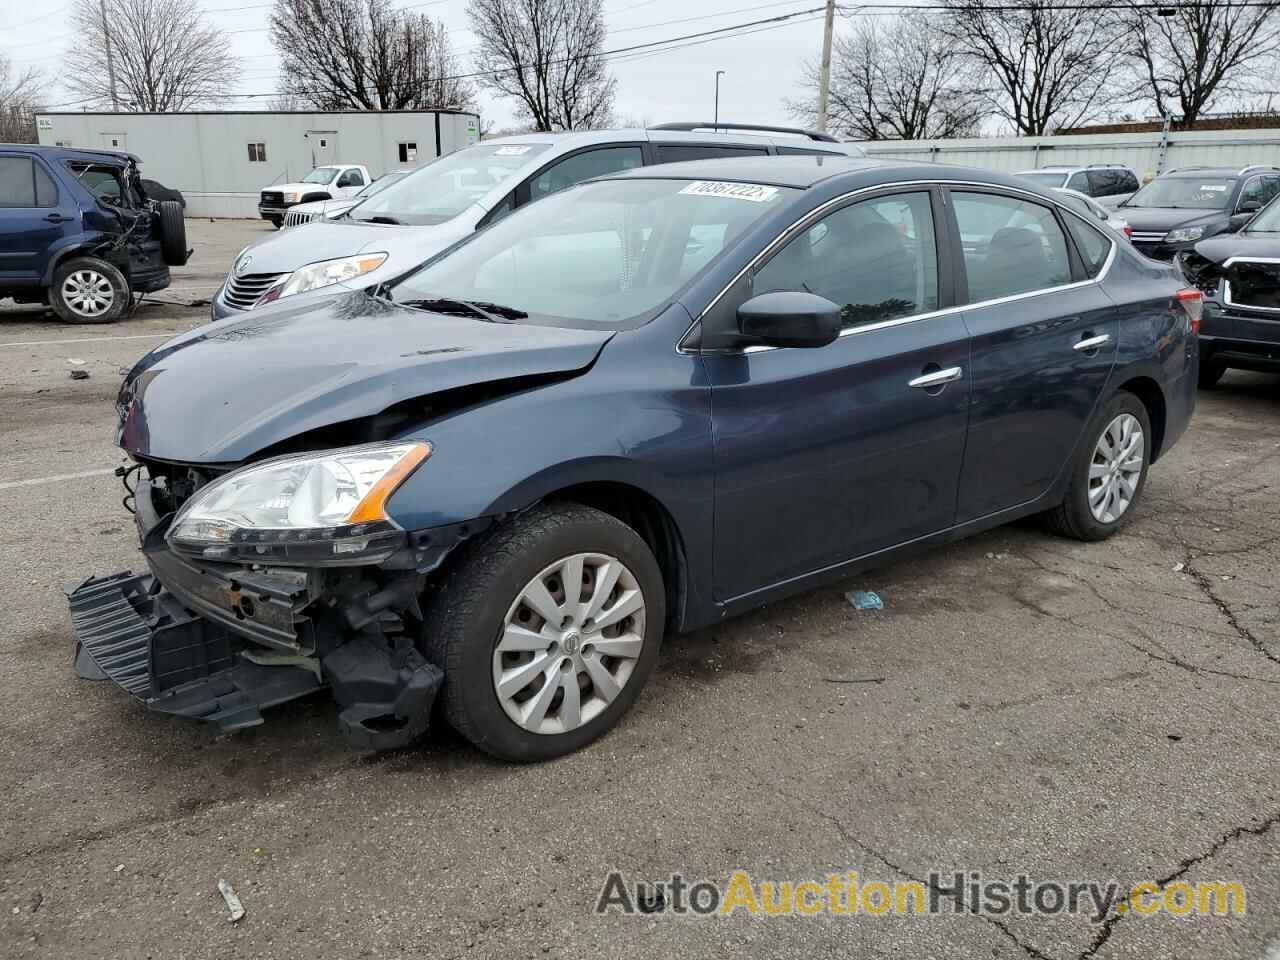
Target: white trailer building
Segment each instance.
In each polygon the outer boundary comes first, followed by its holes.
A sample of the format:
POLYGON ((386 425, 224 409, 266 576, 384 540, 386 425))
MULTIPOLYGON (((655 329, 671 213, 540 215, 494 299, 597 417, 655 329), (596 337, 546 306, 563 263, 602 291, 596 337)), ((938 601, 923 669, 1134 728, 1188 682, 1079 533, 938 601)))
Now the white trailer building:
POLYGON ((364 164, 375 177, 395 169, 408 169, 478 141, 480 120, 474 112, 440 110, 424 111, 105 113, 49 112, 36 114, 40 144, 123 150, 139 156, 142 175, 184 193, 188 216, 257 218, 258 191, 272 184, 298 180, 315 166, 330 163, 364 164))

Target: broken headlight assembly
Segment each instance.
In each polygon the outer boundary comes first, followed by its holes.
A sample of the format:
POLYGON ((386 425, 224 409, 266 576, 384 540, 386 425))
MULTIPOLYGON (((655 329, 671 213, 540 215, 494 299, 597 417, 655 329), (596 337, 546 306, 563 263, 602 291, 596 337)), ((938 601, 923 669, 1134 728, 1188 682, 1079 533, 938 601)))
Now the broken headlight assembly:
POLYGON ((380 563, 405 544, 405 533, 386 515, 385 504, 390 496, 431 454, 431 444, 419 441, 372 444, 308 454, 286 456, 237 469, 198 489, 175 515, 166 537, 171 548, 180 554, 218 561, 336 566, 380 563))

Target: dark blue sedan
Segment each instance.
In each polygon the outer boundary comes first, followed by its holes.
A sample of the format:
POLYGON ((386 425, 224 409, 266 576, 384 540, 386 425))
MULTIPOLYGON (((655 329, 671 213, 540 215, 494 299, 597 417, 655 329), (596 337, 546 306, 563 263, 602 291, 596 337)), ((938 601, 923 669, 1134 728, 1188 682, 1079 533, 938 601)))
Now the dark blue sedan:
POLYGON ((126 478, 149 572, 91 579, 70 595, 81 675, 114 680, 157 710, 202 718, 226 730, 262 722, 261 709, 327 686, 338 703, 340 729, 364 748, 398 747, 423 733, 438 698, 449 721, 478 747, 510 760, 543 760, 581 747, 611 728, 634 701, 653 668, 664 633, 699 627, 922 549, 1036 513, 1060 534, 1091 541, 1111 536, 1132 519, 1150 468, 1182 435, 1195 407, 1201 298, 1172 266, 1156 262, 1027 183, 987 172, 935 166, 797 157, 711 161, 646 168, 577 186, 516 212, 397 281, 370 290, 301 299, 184 334, 141 359, 120 390, 120 443, 136 464, 126 478))

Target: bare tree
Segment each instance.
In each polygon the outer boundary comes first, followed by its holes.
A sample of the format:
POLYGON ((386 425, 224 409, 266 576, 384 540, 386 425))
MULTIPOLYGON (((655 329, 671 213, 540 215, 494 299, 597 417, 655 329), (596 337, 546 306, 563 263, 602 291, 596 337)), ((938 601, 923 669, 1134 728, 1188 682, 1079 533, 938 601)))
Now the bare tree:
POLYGON ((474 97, 472 87, 462 79, 445 26, 424 14, 414 15, 392 5, 389 0, 276 0, 271 17, 271 37, 281 56, 281 95, 325 110, 348 109, 382 110, 466 107, 474 97))
POLYGON ((10 61, 0 55, 0 142, 36 142, 35 97, 43 78, 38 70, 31 68, 15 72, 10 61))
POLYGON ((195 0, 72 0, 71 17, 73 39, 64 56, 64 65, 60 72, 68 89, 101 105, 111 104, 105 37, 110 41, 119 100, 128 109, 149 112, 180 111, 219 99, 231 90, 237 78, 237 64, 231 53, 228 39, 206 23, 195 0))
POLYGON ((1029 0, 1024 4, 1011 4, 1004 0, 945 0, 948 9, 944 23, 958 50, 973 69, 976 89, 998 116, 1008 122, 1018 135, 1041 135, 1100 116, 1111 108, 1106 98, 1114 78, 1117 48, 1122 38, 1117 7, 1109 9, 1097 4, 1064 5, 1055 0, 1029 0))
POLYGON ((1274 76, 1275 59, 1280 47, 1280 0, 1218 0, 1212 3, 1170 5, 1163 16, 1154 8, 1135 6, 1125 9, 1124 20, 1131 45, 1128 51, 1139 78, 1134 92, 1139 99, 1152 101, 1161 117, 1175 113, 1186 123, 1192 123, 1222 96, 1245 96, 1255 92, 1259 68, 1267 65, 1274 76))
MULTIPOLYGON (((834 43, 829 100, 829 126, 835 132, 861 140, 950 138, 975 134, 984 111, 982 102, 967 87, 965 66, 936 19, 920 13, 908 14, 886 21, 870 18, 859 23, 851 33, 838 35, 834 43)), ((791 102, 792 112, 811 123, 817 118, 814 100, 791 102)), ((816 87, 818 70, 814 64, 805 65, 806 87, 816 87)))
POLYGON ((601 128, 610 124, 616 84, 602 55, 605 36, 602 0, 471 0, 467 12, 479 45, 475 57, 477 69, 485 73, 480 83, 497 95, 518 101, 520 119, 537 131, 601 128))

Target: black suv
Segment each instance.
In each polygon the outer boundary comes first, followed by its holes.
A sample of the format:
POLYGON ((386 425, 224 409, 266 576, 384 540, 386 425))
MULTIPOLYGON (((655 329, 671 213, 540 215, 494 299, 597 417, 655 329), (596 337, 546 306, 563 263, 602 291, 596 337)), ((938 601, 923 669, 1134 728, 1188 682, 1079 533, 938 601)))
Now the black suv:
POLYGON ((181 202, 151 198, 139 175, 136 157, 125 153, 22 144, 0 144, 0 298, 11 298, 20 303, 48 303, 63 322, 104 323, 119 319, 130 307, 133 295, 161 290, 170 285, 169 266, 185 264, 188 255, 181 202))
POLYGON ((1202 352, 1199 380, 1201 387, 1213 387, 1229 368, 1280 373, 1280 198, 1276 198, 1250 220, 1240 232, 1216 236, 1196 244, 1194 250, 1178 257, 1184 273, 1203 291, 1205 301, 1199 338, 1202 352))
POLYGON ((1280 192, 1280 166, 1249 165, 1243 168, 1207 167, 1190 167, 1173 170, 1149 183, 1117 207, 1118 214, 1133 228, 1132 242, 1139 251, 1155 259, 1172 260, 1179 254, 1190 251, 1199 241, 1218 234, 1235 232, 1280 192))

